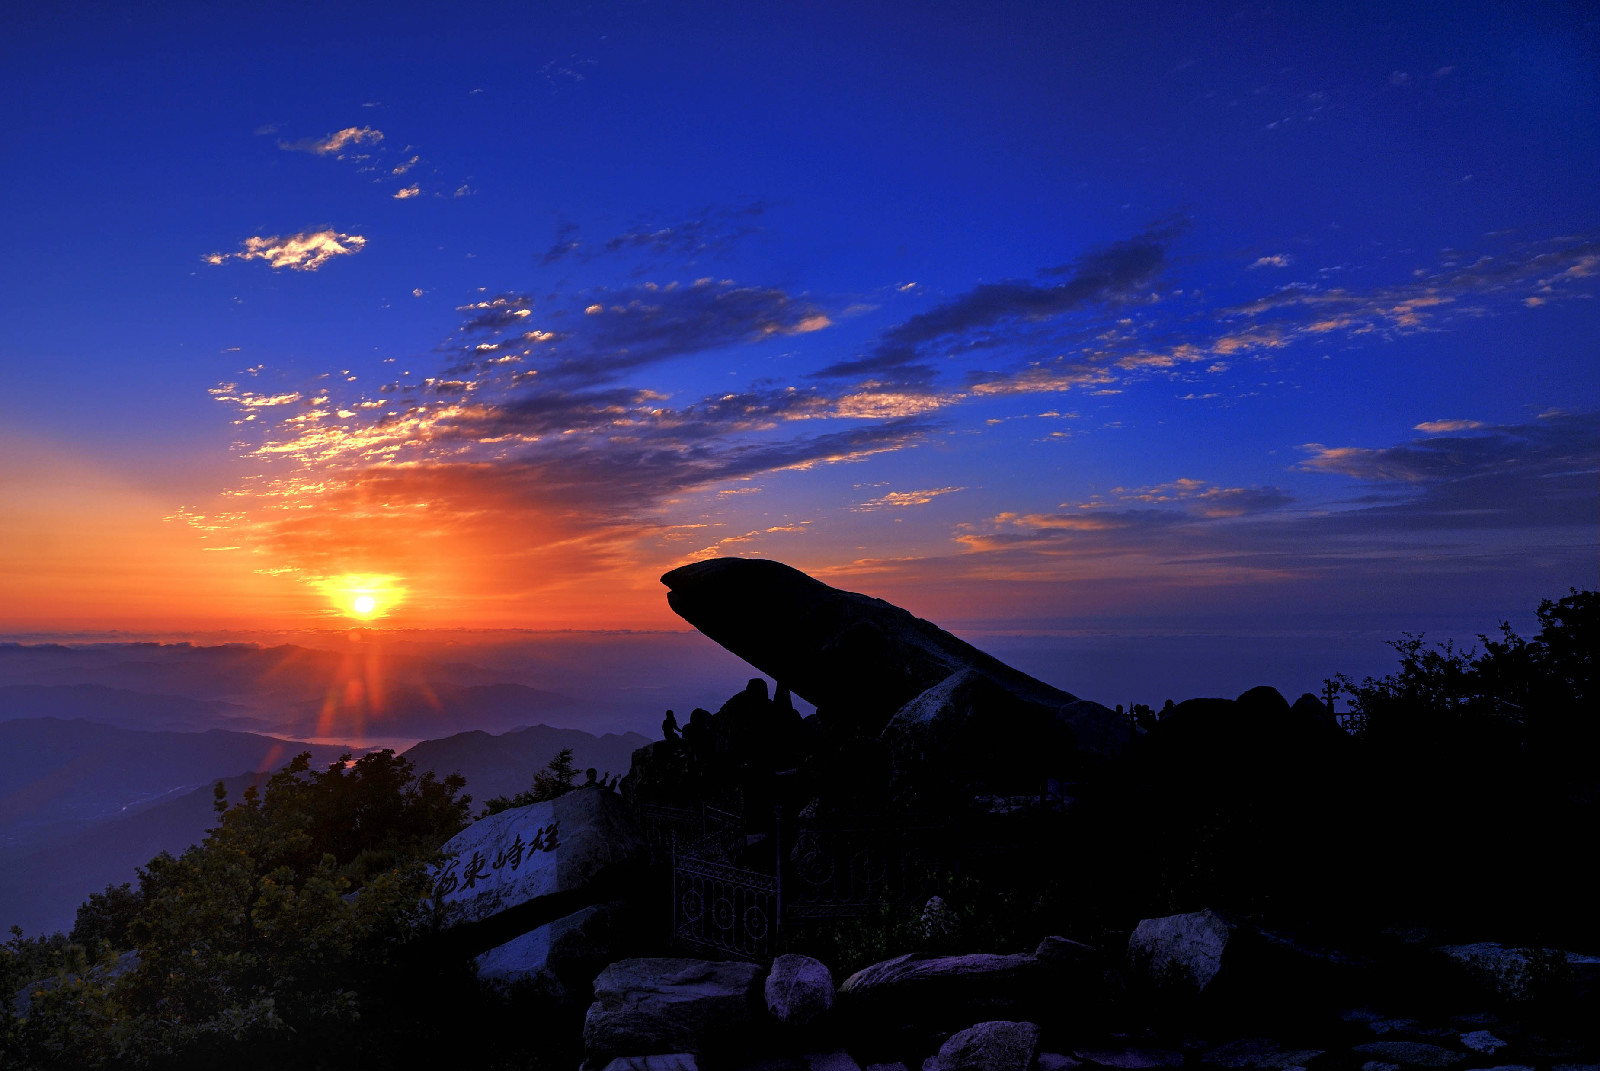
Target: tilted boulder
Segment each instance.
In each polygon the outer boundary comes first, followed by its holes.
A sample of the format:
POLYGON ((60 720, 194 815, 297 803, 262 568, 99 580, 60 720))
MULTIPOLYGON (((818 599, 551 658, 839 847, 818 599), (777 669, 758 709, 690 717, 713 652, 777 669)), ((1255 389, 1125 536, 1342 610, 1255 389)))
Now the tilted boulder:
POLYGON ((444 924, 459 942, 481 952, 623 891, 628 878, 647 860, 647 846, 628 805, 620 796, 596 787, 584 787, 547 801, 507 810, 472 823, 444 845, 443 851, 453 856, 435 873, 434 896, 444 924))
POLYGON ((663 575, 671 608, 701 632, 830 715, 850 718, 869 734, 877 734, 901 708, 960 671, 981 676, 1019 703, 1043 709, 1071 729, 1080 749, 1105 756, 1120 751, 1127 741, 1127 727, 1109 709, 1049 686, 983 652, 933 624, 883 600, 836 589, 782 563, 759 559, 717 558, 685 565, 663 575))
POLYGON ((594 982, 594 1001, 586 1016, 583 1033, 587 1066, 599 1067, 615 1057, 678 1053, 700 1054, 708 1050, 735 1048, 758 1020, 761 1008, 764 969, 752 963, 710 961, 673 957, 623 959, 604 968, 594 982))

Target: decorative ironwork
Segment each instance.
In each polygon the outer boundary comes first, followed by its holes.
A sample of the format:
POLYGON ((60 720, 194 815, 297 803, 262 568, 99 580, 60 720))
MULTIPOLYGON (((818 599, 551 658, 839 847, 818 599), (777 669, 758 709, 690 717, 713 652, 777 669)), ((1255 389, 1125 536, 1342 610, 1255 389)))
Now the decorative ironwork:
POLYGON ((676 843, 680 851, 714 836, 726 842, 742 836, 742 795, 736 794, 722 807, 704 803, 689 807, 650 803, 639 806, 637 812, 645 839, 659 859, 666 856, 676 843))
POLYGON ((779 911, 778 881, 775 875, 684 854, 675 856, 673 866, 674 940, 697 948, 757 960, 769 957, 779 911))
MULTIPOLYGON (((749 859, 744 818, 738 810, 704 804, 694 809, 652 805, 642 809, 642 817, 670 849, 671 917, 673 943, 699 951, 756 960, 771 956, 778 931, 789 922, 859 914, 884 904, 920 902, 935 894, 941 869, 936 828, 891 821, 844 826, 802 825, 792 845, 785 843, 782 828, 772 829, 766 857, 771 870, 738 865, 749 859)), ((768 839, 751 837, 752 844, 768 839)))
POLYGON ((931 829, 891 825, 847 827, 806 827, 796 836, 795 846, 781 865, 785 918, 825 917, 858 914, 880 905, 922 901, 936 892, 939 869, 931 829))

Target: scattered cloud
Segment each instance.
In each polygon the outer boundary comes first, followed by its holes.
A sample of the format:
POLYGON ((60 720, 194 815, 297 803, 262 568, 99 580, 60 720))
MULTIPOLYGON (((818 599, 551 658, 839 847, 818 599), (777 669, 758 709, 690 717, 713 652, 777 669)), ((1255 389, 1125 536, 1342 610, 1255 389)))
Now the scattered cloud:
POLYGON ((338 155, 351 146, 375 145, 383 140, 384 135, 381 131, 367 126, 357 127, 351 126, 319 138, 306 138, 295 140, 280 139, 277 144, 281 150, 306 152, 318 155, 338 155))
POLYGON ((203 258, 207 264, 220 265, 229 259, 248 260, 265 260, 275 269, 286 268, 305 271, 317 270, 335 256, 359 253, 367 243, 366 237, 325 229, 318 231, 283 236, 253 237, 244 240, 239 251, 232 253, 211 253, 203 258))
POLYGON ((1262 256, 1249 265, 1247 269, 1272 268, 1287 268, 1293 263, 1293 258, 1286 254, 1276 254, 1274 255, 1262 256))
POLYGON ((776 288, 740 286, 732 281, 703 278, 686 285, 645 283, 617 289, 596 288, 552 304, 545 316, 535 316, 533 295, 505 295, 477 309, 455 344, 458 358, 449 370, 455 375, 484 373, 494 366, 518 365, 548 380, 589 385, 615 379, 625 372, 675 358, 776 338, 814 333, 831 326, 831 319, 821 308, 776 288))
POLYGON ((967 488, 955 486, 899 492, 890 492, 880 497, 863 502, 852 508, 857 512, 867 512, 892 508, 902 508, 927 504, 937 497, 948 494, 965 490, 967 488))
POLYGON ((726 253, 741 240, 760 231, 755 221, 768 209, 763 201, 735 208, 707 208, 696 216, 663 225, 642 224, 597 242, 587 243, 580 238, 578 228, 571 224, 563 225, 541 259, 548 266, 570 257, 587 261, 599 256, 624 254, 680 262, 692 262, 698 258, 726 253))
MULTIPOLYGON (((1583 294, 1600 274, 1600 248, 1592 238, 1569 238, 1476 256, 1450 252, 1396 284, 1283 287, 1220 310, 1165 277, 1180 229, 1172 225, 1108 245, 1026 280, 977 285, 867 336, 856 357, 834 340, 865 321, 834 327, 852 295, 827 308, 804 293, 692 272, 659 284, 638 273, 625 285, 486 294, 460 307, 460 328, 440 345, 434 370, 364 389, 338 381, 254 394, 224 383, 214 393, 254 435, 244 452, 262 467, 235 495, 243 519, 229 523, 229 540, 309 577, 360 568, 416 578, 472 555, 497 563, 491 574, 523 594, 560 578, 636 566, 648 547, 676 557, 689 529, 722 524, 714 510, 747 515, 707 552, 777 536, 794 527, 756 518, 761 500, 739 500, 799 473, 920 447, 947 436, 950 410, 980 402, 997 412, 1009 396, 1076 391, 1110 396, 1145 378, 1168 377, 1215 398, 1283 349, 1336 338, 1381 341, 1508 309, 1531 297, 1553 302, 1583 294), (729 379, 730 389, 685 396, 667 362, 710 359, 749 346, 776 379, 729 379)), ((1297 486, 1234 485, 1185 474, 1060 503, 1023 503, 956 529, 948 554, 958 569, 1058 576, 1085 561, 1174 570, 1196 583, 1215 576, 1294 577, 1397 551, 1384 540, 1448 557, 1451 531, 1575 525, 1592 511, 1598 435, 1594 416, 1551 413, 1517 427, 1445 418, 1416 424, 1417 439, 1385 446, 1311 445, 1291 467, 1297 486)), ((695 258, 713 249, 718 228, 638 227, 587 245, 576 228, 563 228, 544 260, 695 258)), ((240 253, 214 255, 307 270, 365 245, 363 237, 329 232, 248 240, 240 253)), ((965 489, 954 484, 897 491, 878 486, 850 512, 901 511, 965 489)), ((1249 269, 1287 266, 1287 254, 1236 267, 1240 281, 1249 269)), ((1028 407, 1055 418, 1054 399, 1028 407)))
POLYGON ((396 191, 393 195, 393 199, 409 199, 419 196, 421 192, 420 188, 416 183, 396 191))
POLYGON ((1271 584, 1284 591, 1306 581, 1366 592, 1394 589, 1430 576, 1484 577, 1517 562, 1525 569, 1530 556, 1564 575, 1593 561, 1594 485, 1600 474, 1600 414, 1550 414, 1527 424, 1480 428, 1475 434, 1368 448, 1314 446, 1303 467, 1357 480, 1354 497, 1313 502, 1278 487, 1231 488, 1188 477, 1149 487, 1121 488, 1054 512, 1004 512, 956 528, 957 555, 872 567, 889 575, 991 578, 1038 583, 1113 583, 1123 602, 1138 588, 1168 601, 1185 588, 1271 584))
POLYGON ((1423 431, 1431 434, 1478 429, 1484 426, 1482 422, 1468 419, 1445 419, 1423 422, 1415 425, 1413 430, 1423 431))

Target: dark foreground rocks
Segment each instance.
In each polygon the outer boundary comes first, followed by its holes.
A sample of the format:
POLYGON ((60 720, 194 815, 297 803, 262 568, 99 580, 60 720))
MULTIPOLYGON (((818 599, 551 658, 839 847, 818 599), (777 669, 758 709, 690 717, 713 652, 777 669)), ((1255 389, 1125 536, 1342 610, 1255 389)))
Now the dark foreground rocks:
POLYGON ((1100 978, 1096 952, 1088 947, 1058 936, 1045 939, 1032 954, 972 954, 952 956, 904 955, 866 967, 847 978, 839 988, 840 1011, 856 1024, 873 1024, 885 1032, 902 1028, 929 1028, 943 1023, 1030 1016, 1069 1017, 1073 1004, 1080 1005, 1100 978))
POLYGON ((1591 1071, 1600 1055, 1600 1037, 1552 1031, 1550 1022, 1528 1025, 1508 1002, 1443 1000, 1419 989, 1408 1016, 1335 1001, 1313 990, 1298 991, 1304 1014, 1286 1021, 1259 998, 1284 982, 1269 959, 1242 956, 1228 942, 1257 939, 1261 928, 1205 911, 1148 922, 1122 962, 1061 938, 1048 938, 1031 954, 900 955, 862 969, 835 988, 828 967, 811 957, 789 954, 759 965, 678 958, 633 959, 611 964, 598 976, 584 1031, 586 1068, 734 1071, 1086 1071, 1469 1071, 1520 1068, 1536 1071, 1591 1071), (1205 1014, 1186 1017, 1174 1003, 1146 1002, 1147 986, 1173 981, 1173 965, 1145 950, 1154 935, 1199 937, 1188 950, 1172 947, 1183 974, 1168 997, 1205 1014), (1210 982, 1229 976, 1230 1013, 1216 1016, 1220 990, 1195 985, 1194 962, 1215 966, 1210 982), (1108 987, 1122 994, 1120 1002, 1105 1001, 1108 987))
POLYGON ((751 963, 709 961, 670 957, 629 959, 609 964, 594 981, 594 1000, 584 1022, 583 1035, 588 1067, 601 1067, 614 1058, 681 1053, 728 1053, 744 1044, 763 1010, 761 993, 766 969, 751 963))

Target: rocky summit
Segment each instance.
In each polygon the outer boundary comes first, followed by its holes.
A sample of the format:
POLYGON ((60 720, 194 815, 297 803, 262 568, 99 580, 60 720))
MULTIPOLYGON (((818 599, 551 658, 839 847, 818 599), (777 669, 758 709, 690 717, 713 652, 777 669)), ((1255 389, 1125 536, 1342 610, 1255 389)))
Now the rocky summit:
POLYGON ((837 589, 778 561, 719 557, 682 566, 663 575, 671 608, 705 635, 815 705, 824 717, 845 720, 874 735, 896 720, 904 727, 959 724, 967 711, 961 701, 976 696, 989 701, 997 694, 1022 713, 1021 721, 1046 719, 1069 731, 1077 748, 1102 756, 1120 753, 1128 738, 1126 723, 1105 707, 1050 686, 992 657, 939 627, 881 599, 837 589))

